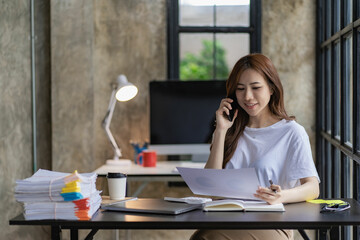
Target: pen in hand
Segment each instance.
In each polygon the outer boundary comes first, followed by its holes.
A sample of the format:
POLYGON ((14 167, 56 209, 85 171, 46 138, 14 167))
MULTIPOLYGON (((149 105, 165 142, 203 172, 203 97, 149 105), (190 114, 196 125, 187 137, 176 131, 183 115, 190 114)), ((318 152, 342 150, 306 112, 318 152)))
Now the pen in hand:
POLYGON ((273 182, 270 178, 269 182, 270 184, 270 189, 275 193, 277 193, 276 189, 272 189, 273 182))

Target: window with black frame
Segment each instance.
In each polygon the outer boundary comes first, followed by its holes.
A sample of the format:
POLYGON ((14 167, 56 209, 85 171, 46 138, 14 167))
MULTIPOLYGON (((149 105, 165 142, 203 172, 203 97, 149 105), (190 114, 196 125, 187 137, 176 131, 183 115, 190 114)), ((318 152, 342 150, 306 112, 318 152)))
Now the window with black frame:
POLYGON ((235 62, 242 56, 252 52, 261 52, 261 0, 167 0, 168 16, 168 79, 193 80, 223 80, 227 78, 235 62))
MULTIPOLYGON (((353 198, 360 201, 360 101, 360 4, 358 0, 319 0, 317 8, 317 89, 317 161, 322 182, 321 187, 321 198, 353 198)), ((343 227, 338 229, 331 229, 331 239, 360 239, 359 227, 343 227)))

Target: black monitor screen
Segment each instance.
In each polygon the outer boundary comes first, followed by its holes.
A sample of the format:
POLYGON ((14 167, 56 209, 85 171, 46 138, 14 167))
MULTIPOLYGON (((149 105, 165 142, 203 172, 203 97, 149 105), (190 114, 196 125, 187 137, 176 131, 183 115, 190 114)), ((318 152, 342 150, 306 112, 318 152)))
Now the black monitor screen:
POLYGON ((209 143, 214 130, 215 112, 218 108, 220 102, 226 95, 225 81, 152 81, 150 84, 150 144, 194 144, 209 143))

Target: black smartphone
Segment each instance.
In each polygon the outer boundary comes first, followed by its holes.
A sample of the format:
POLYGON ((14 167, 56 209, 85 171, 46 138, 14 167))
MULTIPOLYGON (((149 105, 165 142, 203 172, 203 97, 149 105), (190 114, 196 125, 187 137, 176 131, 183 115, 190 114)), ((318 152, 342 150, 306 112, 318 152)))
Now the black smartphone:
POLYGON ((232 109, 230 110, 230 114, 228 116, 228 120, 231 121, 232 121, 234 116, 235 110, 239 108, 239 104, 238 103, 235 95, 232 95, 227 98, 230 98, 234 101, 231 103, 232 109))

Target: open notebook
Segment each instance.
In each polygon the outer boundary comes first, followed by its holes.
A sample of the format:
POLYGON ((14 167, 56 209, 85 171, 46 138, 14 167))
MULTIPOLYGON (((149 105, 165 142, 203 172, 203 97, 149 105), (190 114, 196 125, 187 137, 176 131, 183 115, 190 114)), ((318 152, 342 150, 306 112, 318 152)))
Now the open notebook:
POLYGON ((215 200, 204 204, 203 209, 205 211, 277 211, 284 212, 285 210, 284 206, 282 203, 278 204, 270 205, 268 203, 256 201, 246 201, 235 199, 226 199, 222 200, 215 200))

